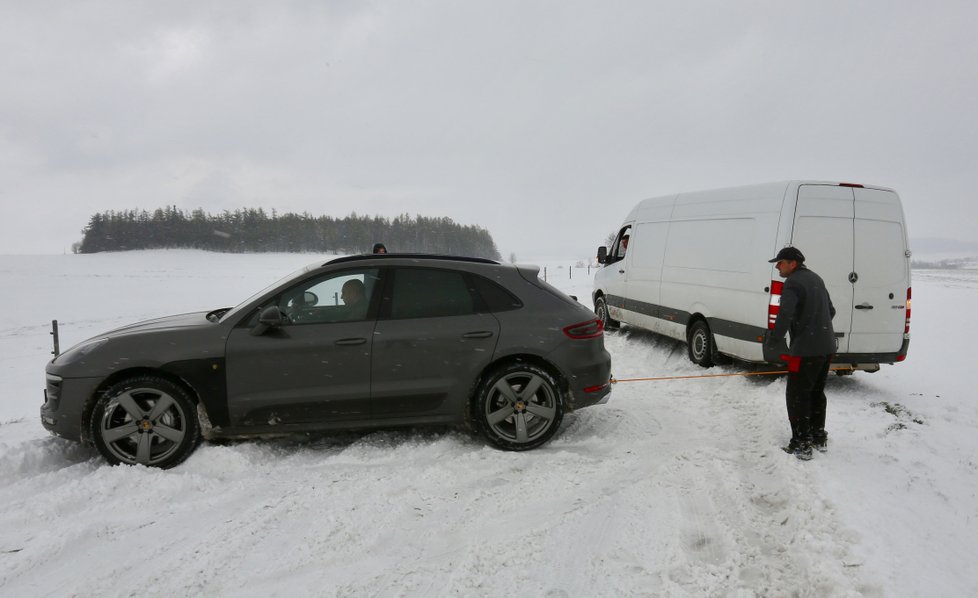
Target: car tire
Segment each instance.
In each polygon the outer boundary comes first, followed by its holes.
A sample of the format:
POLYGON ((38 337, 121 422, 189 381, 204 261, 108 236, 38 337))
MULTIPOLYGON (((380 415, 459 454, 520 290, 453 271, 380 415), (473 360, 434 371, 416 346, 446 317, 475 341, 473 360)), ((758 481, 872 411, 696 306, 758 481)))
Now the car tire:
POLYGON ((608 311, 608 307, 604 296, 596 298, 595 303, 595 312, 597 316, 601 321, 605 330, 614 330, 620 328, 620 322, 611 318, 608 311))
POLYGON ((95 404, 90 421, 90 434, 98 450, 107 461, 113 464, 143 465, 165 469, 173 467, 184 461, 196 448, 202 438, 194 401, 183 387, 163 377, 146 375, 129 378, 113 385, 102 394, 95 404))
POLYGON ((687 336, 687 346, 689 359, 694 363, 703 367, 708 368, 717 364, 721 359, 716 347, 715 341, 708 325, 704 320, 698 320, 691 326, 687 336))
POLYGON ((563 415, 563 399, 558 383, 552 374, 542 367, 524 362, 515 362, 492 371, 477 389, 474 402, 474 419, 478 428, 488 441, 500 449, 518 451, 533 449, 547 442, 559 429, 563 415))

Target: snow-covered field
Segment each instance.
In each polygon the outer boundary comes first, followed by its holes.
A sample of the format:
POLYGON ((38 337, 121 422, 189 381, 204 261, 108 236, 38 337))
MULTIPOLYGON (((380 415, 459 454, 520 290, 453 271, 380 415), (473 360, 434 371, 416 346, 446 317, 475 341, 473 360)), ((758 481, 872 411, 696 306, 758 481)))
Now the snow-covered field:
MULTIPOLYGON (((160 315, 232 305, 319 255, 228 255, 189 251, 159 251, 96 255, 0 256, 0 596, 327 596, 394 595, 443 596, 978 596, 978 403, 971 378, 978 298, 978 270, 915 271, 911 350, 907 362, 870 373, 828 380, 830 451, 802 463, 777 448, 787 440, 783 379, 739 377, 617 384, 608 404, 570 414, 553 442, 533 452, 516 454, 497 451, 463 432, 443 429, 388 431, 203 445, 186 463, 170 471, 107 466, 94 451, 47 435, 38 421, 51 318, 61 320, 62 348, 118 325, 160 315)), ((606 336, 617 378, 704 373, 686 359, 684 346, 631 329, 606 336)), ((572 261, 547 263, 549 281, 588 302, 590 282, 584 269, 567 270, 572 261)))

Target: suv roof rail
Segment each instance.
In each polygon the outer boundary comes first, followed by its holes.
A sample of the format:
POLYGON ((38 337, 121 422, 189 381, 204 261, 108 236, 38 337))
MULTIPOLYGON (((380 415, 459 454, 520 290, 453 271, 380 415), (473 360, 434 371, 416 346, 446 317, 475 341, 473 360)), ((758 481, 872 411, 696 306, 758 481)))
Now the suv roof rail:
POLYGON ((468 262, 472 263, 493 264, 498 265, 499 262, 485 258, 435 254, 413 253, 388 253, 384 254, 365 254, 342 257, 328 261, 326 264, 334 264, 374 259, 419 259, 468 262))

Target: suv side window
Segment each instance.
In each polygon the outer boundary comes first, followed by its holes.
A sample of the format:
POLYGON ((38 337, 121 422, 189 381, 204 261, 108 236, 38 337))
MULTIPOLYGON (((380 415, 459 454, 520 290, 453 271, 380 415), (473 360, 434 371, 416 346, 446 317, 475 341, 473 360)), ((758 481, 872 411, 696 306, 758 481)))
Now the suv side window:
POLYGON ((377 287, 378 269, 359 269, 334 273, 309 280, 288 289, 277 298, 277 303, 280 310, 287 315, 291 323, 300 325, 338 322, 361 321, 367 319, 368 311, 374 291, 377 287))
POLYGON ((457 271, 437 269, 407 268, 395 268, 390 272, 394 274, 390 305, 390 319, 438 317, 465 315, 476 313, 476 302, 463 274, 457 271))
POLYGON ((519 298, 498 284, 478 275, 471 274, 467 275, 471 284, 481 298, 486 309, 490 312, 499 312, 513 310, 523 307, 523 305, 519 298))

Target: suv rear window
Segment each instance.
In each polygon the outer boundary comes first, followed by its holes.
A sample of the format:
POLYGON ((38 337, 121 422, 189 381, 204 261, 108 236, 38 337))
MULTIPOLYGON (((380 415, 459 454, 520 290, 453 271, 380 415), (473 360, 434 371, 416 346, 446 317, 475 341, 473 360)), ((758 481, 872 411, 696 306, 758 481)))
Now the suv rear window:
POLYGON ((486 309, 491 312, 499 312, 520 309, 523 305, 520 299, 498 284, 480 276, 469 273, 469 279, 472 286, 481 298, 486 309))

